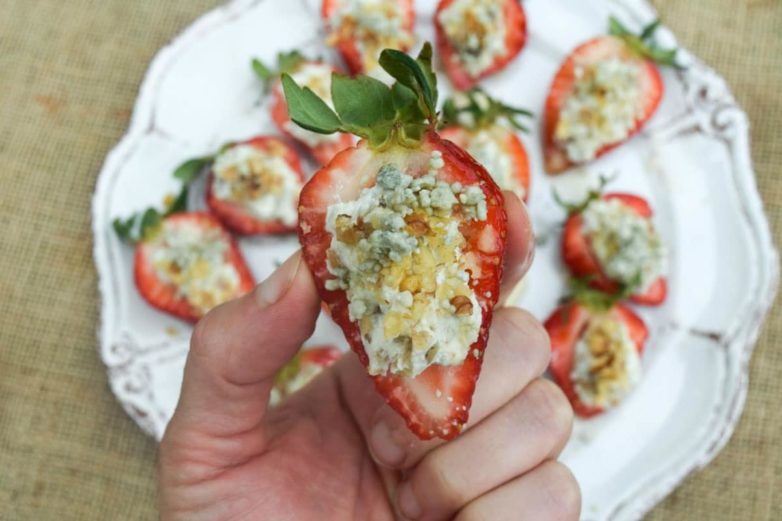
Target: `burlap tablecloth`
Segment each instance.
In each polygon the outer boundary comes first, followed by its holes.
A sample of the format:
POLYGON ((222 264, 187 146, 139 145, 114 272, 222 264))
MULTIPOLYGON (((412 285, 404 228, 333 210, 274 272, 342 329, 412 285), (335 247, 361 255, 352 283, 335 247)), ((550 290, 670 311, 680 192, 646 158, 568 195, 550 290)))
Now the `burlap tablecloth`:
MULTIPOLYGON (((151 519, 156 517, 155 443, 141 433, 116 403, 107 386, 105 372, 96 354, 97 289, 91 251, 90 202, 96 176, 104 157, 126 129, 136 92, 150 59, 161 46, 219 0, 1 0, 0 5, 0 313, 0 520, 66 520, 151 519)), ((782 2, 778 0, 655 0, 664 19, 678 34, 684 44, 726 76, 753 123, 753 152, 759 184, 779 244, 782 227, 782 143, 779 139, 782 120, 782 2)), ((711 466, 693 476, 648 517, 655 520, 778 519, 782 516, 782 348, 782 316, 773 311, 752 362, 751 387, 746 411, 732 441, 711 466)))

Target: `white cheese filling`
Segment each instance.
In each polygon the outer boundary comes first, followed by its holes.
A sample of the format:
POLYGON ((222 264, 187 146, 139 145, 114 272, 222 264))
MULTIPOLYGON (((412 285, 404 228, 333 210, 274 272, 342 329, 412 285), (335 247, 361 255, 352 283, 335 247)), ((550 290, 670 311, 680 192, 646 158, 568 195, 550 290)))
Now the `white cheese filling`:
POLYGON ((240 277, 235 267, 224 259, 229 247, 219 230, 214 228, 203 228, 193 223, 179 222, 172 226, 164 222, 161 232, 154 240, 150 260, 160 281, 175 286, 179 298, 183 297, 197 310, 203 314, 220 304, 239 296, 240 277))
POLYGON ((333 33, 329 38, 328 43, 333 45, 339 41, 354 40, 364 60, 364 68, 368 73, 379 69, 378 58, 383 49, 388 48, 402 49, 410 46, 414 41, 414 35, 406 28, 406 15, 399 2, 388 0, 342 0, 340 8, 336 10, 329 19, 329 24, 333 29, 333 33))
POLYGON ((506 137, 503 132, 495 133, 488 129, 482 129, 470 135, 467 150, 479 163, 483 165, 501 189, 512 191, 523 201, 525 194, 525 190, 515 173, 513 159, 505 148, 506 137))
POLYGON ((637 385, 641 378, 641 361, 635 345, 632 340, 627 326, 621 320, 609 315, 593 317, 575 348, 573 368, 570 375, 576 392, 581 402, 590 407, 608 408, 615 406, 637 385))
POLYGON ((376 185, 363 189, 356 200, 332 204, 327 211, 326 228, 333 236, 328 253, 328 269, 337 278, 327 281, 327 289, 345 289, 348 298, 350 319, 358 323, 369 364, 369 374, 376 375, 389 373, 415 377, 432 364, 457 365, 464 361, 471 345, 477 340, 482 321, 482 308, 469 284, 470 276, 462 261, 463 237, 459 230, 460 220, 486 219, 486 201, 482 190, 476 186, 465 187, 437 180, 437 170, 443 166, 442 156, 437 151, 432 154, 429 173, 415 179, 392 164, 385 165, 378 171, 376 185))
POLYGON ((271 391, 269 403, 271 407, 275 407, 286 397, 298 391, 303 388, 323 371, 324 367, 314 363, 300 363, 297 372, 288 380, 279 383, 274 386, 271 391))
POLYGON ((497 58, 503 56, 508 52, 505 42, 507 29, 503 11, 503 2, 499 0, 457 0, 438 14, 438 19, 452 47, 456 50, 457 58, 466 72, 472 77, 476 77, 492 65, 497 58))
POLYGON ((284 158, 286 150, 281 144, 278 151, 274 149, 274 143, 270 143, 270 150, 260 150, 253 146, 245 144, 233 146, 218 155, 213 166, 214 177, 213 194, 219 199, 239 204, 253 216, 264 221, 279 221, 289 226, 294 226, 298 220, 297 203, 302 183, 297 173, 284 158))
POLYGON ((582 214, 583 230, 589 240, 590 248, 608 277, 626 285, 637 285, 637 292, 644 293, 666 270, 666 249, 651 220, 640 216, 630 208, 616 199, 606 201, 602 200, 593 201, 582 214))
MULTIPOLYGON (((309 88, 331 108, 334 109, 331 94, 331 77, 333 70, 331 66, 320 63, 304 62, 290 75, 298 85, 309 88)), ((283 126, 286 131, 296 139, 310 147, 316 147, 321 144, 336 143, 341 139, 341 133, 321 134, 302 128, 289 119, 283 126)))
POLYGON ((624 140, 634 128, 638 119, 642 117, 641 92, 641 70, 636 64, 616 58, 597 61, 591 64, 575 66, 575 83, 574 90, 567 98, 562 107, 554 135, 555 139, 564 150, 570 160, 575 163, 588 161, 596 157, 598 151, 604 147, 624 140))

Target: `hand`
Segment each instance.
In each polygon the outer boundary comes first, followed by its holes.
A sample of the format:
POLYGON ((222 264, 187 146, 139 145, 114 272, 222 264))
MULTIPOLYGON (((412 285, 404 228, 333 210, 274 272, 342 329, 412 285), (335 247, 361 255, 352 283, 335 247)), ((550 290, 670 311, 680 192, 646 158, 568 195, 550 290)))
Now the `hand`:
MULTIPOLYGON (((570 405, 556 386, 540 378, 549 361, 548 337, 539 323, 527 313, 515 308, 497 309, 466 431, 451 442, 417 440, 377 393, 355 354, 348 354, 303 389, 285 400, 276 410, 266 409, 274 375, 310 336, 321 306, 310 273, 297 253, 249 295, 214 309, 194 329, 180 400, 160 447, 160 503, 162 520, 388 520, 401 519, 442 520, 578 520, 580 505, 579 489, 571 473, 555 460, 569 437, 572 420, 570 405)), ((520 280, 531 262, 533 246, 528 216, 516 197, 506 194, 509 225, 504 292, 520 280)))

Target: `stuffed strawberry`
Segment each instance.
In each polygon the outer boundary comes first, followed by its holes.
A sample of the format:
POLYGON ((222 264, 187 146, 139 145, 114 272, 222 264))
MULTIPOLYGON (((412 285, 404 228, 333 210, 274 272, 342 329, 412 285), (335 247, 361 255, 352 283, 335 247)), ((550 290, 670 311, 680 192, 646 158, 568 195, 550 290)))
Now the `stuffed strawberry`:
POLYGON ((456 437, 466 422, 487 339, 494 305, 498 297, 506 232, 506 219, 500 190, 483 167, 462 149, 436 135, 436 80, 431 68, 431 48, 427 43, 416 60, 397 50, 383 50, 379 64, 397 81, 392 87, 365 75, 352 79, 337 75, 331 80, 335 113, 311 91, 301 88, 287 75, 282 80, 293 120, 308 129, 325 133, 348 130, 364 138, 356 147, 341 152, 306 184, 300 196, 299 233, 305 259, 314 275, 322 300, 329 304, 334 321, 341 326, 353 351, 367 368, 379 392, 406 421, 410 429, 423 439, 456 437))
POLYGON ((570 401, 576 414, 584 418, 595 416, 616 405, 636 386, 641 377, 641 356, 648 334, 647 326, 632 310, 622 304, 614 304, 607 308, 591 307, 574 300, 557 308, 544 324, 550 338, 552 353, 550 367, 550 372, 570 401))
POLYGON ((256 58, 252 63, 253 69, 263 82, 272 82, 272 98, 271 113, 272 119, 279 130, 284 134, 295 140, 308 150, 319 164, 324 165, 340 151, 351 146, 354 142, 349 134, 336 133, 331 135, 325 135, 311 132, 296 125, 290 120, 287 107, 279 78, 281 74, 285 73, 289 74, 299 83, 310 88, 330 104, 330 88, 331 74, 336 71, 333 66, 317 61, 308 60, 298 52, 292 51, 287 53, 279 53, 278 58, 277 71, 273 71, 265 66, 256 58))
POLYGON ((270 136, 258 136, 245 141, 227 143, 216 154, 187 160, 175 170, 174 177, 182 181, 186 187, 204 172, 208 172, 207 178, 206 203, 212 213, 231 231, 243 235, 275 234, 291 232, 296 229, 298 196, 304 181, 298 156, 295 149, 280 139, 270 136))
POLYGON ((565 205, 570 212, 564 228, 562 243, 563 260, 575 277, 587 280, 590 286, 612 295, 628 296, 634 302, 645 305, 660 305, 667 297, 666 264, 666 249, 652 220, 652 210, 646 200, 638 196, 620 193, 608 193, 601 196, 596 190, 580 205, 565 205))
POLYGON ((549 174, 561 173, 573 166, 589 162, 618 146, 637 133, 656 111, 663 95, 663 83, 655 63, 676 67, 676 50, 661 50, 652 43, 652 36, 660 22, 651 23, 639 36, 629 32, 615 18, 610 19, 610 35, 597 37, 581 45, 570 54, 555 76, 545 106, 544 129, 544 167, 549 174))
POLYGON ((385 48, 408 50, 415 40, 413 33, 415 18, 413 0, 322 0, 322 14, 327 30, 327 43, 338 50, 351 72, 355 74, 360 73, 375 74, 382 71, 378 62, 381 51, 385 48))
POLYGON ((136 245, 134 272, 136 285, 142 297, 152 306, 189 322, 196 322, 211 309, 222 303, 240 296, 254 288, 255 282, 234 240, 215 218, 209 214, 200 212, 177 212, 185 198, 181 197, 164 214, 152 209, 124 220, 118 219, 114 221, 114 228, 121 238, 136 245))
POLYGON ((282 400, 305 386, 326 368, 338 360, 343 355, 340 350, 332 346, 305 347, 277 373, 270 397, 270 406, 277 406, 282 400))
POLYGON ((469 90, 480 80, 501 70, 518 55, 525 43, 527 35, 526 18, 520 0, 440 0, 434 18, 438 50, 448 75, 455 86, 461 90, 469 90))
POLYGON ((530 183, 530 167, 526 150, 514 129, 526 131, 525 127, 516 119, 520 116, 532 116, 529 111, 512 107, 490 97, 480 89, 475 89, 467 93, 459 93, 444 103, 443 110, 444 128, 440 133, 441 137, 450 140, 466 150, 480 163, 484 166, 501 189, 512 191, 522 200, 527 201, 530 183), (501 118, 505 120, 512 128, 500 123, 501 118))

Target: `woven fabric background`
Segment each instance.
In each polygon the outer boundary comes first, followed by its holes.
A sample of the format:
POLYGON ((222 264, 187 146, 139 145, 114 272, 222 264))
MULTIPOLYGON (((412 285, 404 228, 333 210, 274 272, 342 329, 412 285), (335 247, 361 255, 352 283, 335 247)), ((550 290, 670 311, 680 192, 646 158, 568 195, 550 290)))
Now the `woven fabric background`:
MULTIPOLYGON (((0 329, 0 520, 147 520, 156 518, 156 444, 138 430, 112 397, 96 349, 97 298, 90 229, 90 202, 96 176, 106 154, 125 131, 138 88, 151 57, 161 46, 219 0, 0 0, 0 329)), ((654 0, 663 17, 686 46, 726 76, 753 123, 753 154, 761 191, 779 244, 782 230, 782 142, 779 130, 782 119, 782 0, 654 0)), ((743 418, 731 442, 713 464, 693 476, 648 517, 653 520, 777 520, 782 510, 782 317, 777 306, 772 313, 752 362, 751 389, 743 418)))

